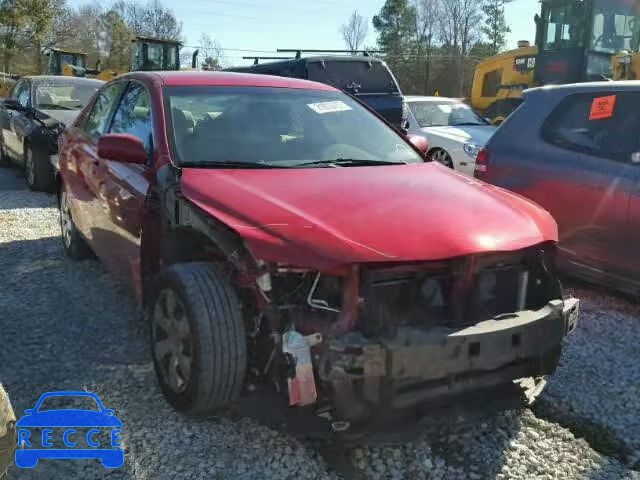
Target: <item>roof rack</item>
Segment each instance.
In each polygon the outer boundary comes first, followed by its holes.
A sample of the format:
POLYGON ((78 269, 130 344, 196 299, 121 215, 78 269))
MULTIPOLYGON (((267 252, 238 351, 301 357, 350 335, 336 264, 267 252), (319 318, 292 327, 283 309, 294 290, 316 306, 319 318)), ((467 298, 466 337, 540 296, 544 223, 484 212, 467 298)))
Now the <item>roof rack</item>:
POLYGON ((254 60, 254 65, 258 65, 259 64, 259 60, 289 60, 293 58, 291 57, 283 57, 263 56, 243 56, 242 59, 247 60, 254 60))
POLYGON ((358 54, 365 56, 371 56, 371 54, 381 54, 385 51, 375 50, 346 50, 324 49, 277 49, 277 53, 296 53, 295 59, 300 59, 302 55, 302 52, 309 53, 345 53, 353 55, 358 54))

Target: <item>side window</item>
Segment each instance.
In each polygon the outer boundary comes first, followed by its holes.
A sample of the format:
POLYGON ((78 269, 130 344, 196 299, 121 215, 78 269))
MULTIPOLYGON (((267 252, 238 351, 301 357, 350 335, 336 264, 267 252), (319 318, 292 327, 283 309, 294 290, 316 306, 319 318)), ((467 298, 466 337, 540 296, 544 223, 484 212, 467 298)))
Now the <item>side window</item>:
POLYGON ((89 114, 88 114, 84 123, 84 129, 89 135, 96 136, 102 136, 107 130, 113 109, 125 86, 125 82, 118 82, 109 86, 100 93, 89 114))
POLYGON ((138 137, 143 143, 148 153, 150 152, 152 144, 152 126, 150 100, 147 90, 140 84, 132 82, 122 98, 114 117, 110 131, 112 133, 127 133, 138 137))
POLYGON ((482 97, 496 97, 498 93, 501 82, 503 70, 499 69, 488 72, 484 75, 482 89, 482 97))
POLYGON ((624 162, 629 162, 633 153, 640 151, 640 93, 630 92, 596 92, 592 93, 571 95, 558 105, 543 128, 543 137, 550 143, 566 149, 580 151, 587 154, 624 162))
POLYGON ((17 83, 11 93, 11 98, 17 100, 23 107, 27 107, 29 103, 29 96, 30 90, 28 81, 22 80, 17 83))

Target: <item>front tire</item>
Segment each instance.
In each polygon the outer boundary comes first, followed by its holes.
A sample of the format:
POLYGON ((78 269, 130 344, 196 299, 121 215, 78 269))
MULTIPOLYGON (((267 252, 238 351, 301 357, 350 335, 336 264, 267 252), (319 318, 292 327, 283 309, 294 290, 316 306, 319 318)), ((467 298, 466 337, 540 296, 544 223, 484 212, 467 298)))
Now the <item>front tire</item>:
POLYGON ((161 272, 152 290, 148 313, 151 324, 152 350, 155 369, 162 391, 171 405, 178 410, 193 414, 206 414, 230 405, 238 398, 244 380, 247 360, 245 330, 238 296, 228 281, 210 264, 202 262, 173 265, 161 272))
POLYGON ((55 181, 52 168, 48 156, 39 150, 34 151, 33 147, 27 143, 24 147, 24 173, 27 185, 33 191, 53 192, 55 185, 55 181))
POLYGON ((450 156, 445 150, 439 149, 435 149, 429 154, 430 160, 438 162, 449 168, 454 169, 453 161, 450 156))
POLYGON ((60 224, 64 250, 66 255, 73 259, 78 260, 89 258, 93 256, 91 249, 78 230, 73 219, 69 199, 69 195, 63 185, 60 195, 60 202, 59 206, 60 216, 60 224))

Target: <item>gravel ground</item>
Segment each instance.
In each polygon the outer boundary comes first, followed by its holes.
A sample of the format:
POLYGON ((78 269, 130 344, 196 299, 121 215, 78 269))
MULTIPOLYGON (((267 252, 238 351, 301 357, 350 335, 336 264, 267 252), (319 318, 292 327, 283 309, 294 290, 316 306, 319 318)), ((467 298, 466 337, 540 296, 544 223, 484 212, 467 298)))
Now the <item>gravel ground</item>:
MULTIPOLYGON (((14 170, 0 169, 0 318, 0 338, 7 339, 0 350, 0 380, 8 390, 18 417, 25 408, 31 408, 44 391, 85 389, 97 393, 107 408, 113 408, 124 425, 125 466, 118 470, 105 470, 98 461, 41 461, 34 470, 9 469, 9 479, 48 478, 172 479, 177 478, 228 479, 260 478, 265 479, 401 478, 416 479, 619 479, 640 480, 640 474, 614 458, 597 453, 586 440, 575 437, 571 430, 528 411, 512 412, 443 429, 427 427, 419 440, 389 447, 361 447, 340 451, 346 462, 284 434, 264 427, 249 419, 234 420, 227 418, 192 419, 175 413, 164 401, 156 384, 145 335, 131 296, 112 279, 97 261, 73 262, 62 255, 54 197, 25 191, 14 170)), ((626 441, 625 448, 637 448, 638 432, 638 333, 634 326, 640 312, 614 297, 585 291, 586 303, 579 332, 571 340, 557 377, 552 381, 545 399, 558 411, 568 411, 594 422, 596 429, 611 431, 626 441)))

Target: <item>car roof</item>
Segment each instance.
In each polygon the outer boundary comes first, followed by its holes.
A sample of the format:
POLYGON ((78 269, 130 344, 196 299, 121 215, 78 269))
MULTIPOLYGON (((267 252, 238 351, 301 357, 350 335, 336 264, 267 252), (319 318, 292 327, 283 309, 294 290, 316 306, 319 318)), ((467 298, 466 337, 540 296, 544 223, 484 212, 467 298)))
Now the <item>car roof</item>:
POLYGON ((325 84, 299 79, 268 75, 262 75, 246 73, 226 72, 188 71, 156 71, 154 72, 136 72, 129 75, 138 77, 143 76, 154 76, 159 77, 163 84, 169 86, 233 86, 266 87, 334 91, 340 91, 335 88, 325 84))
POLYGON ((640 90, 640 81, 601 81, 597 82, 590 82, 569 84, 557 85, 547 85, 526 90, 525 92, 530 93, 555 92, 561 92, 566 94, 606 90, 616 90, 633 91, 640 90))
POLYGON ((56 75, 36 75, 32 76, 26 76, 21 78, 29 79, 34 83, 70 84, 68 85, 77 84, 82 84, 80 83, 102 85, 104 82, 101 80, 89 78, 79 77, 75 77, 56 75))
POLYGON ((410 102, 433 102, 437 101, 444 102, 460 102, 462 101, 456 98, 436 96, 419 96, 405 95, 404 97, 405 101, 410 102))

